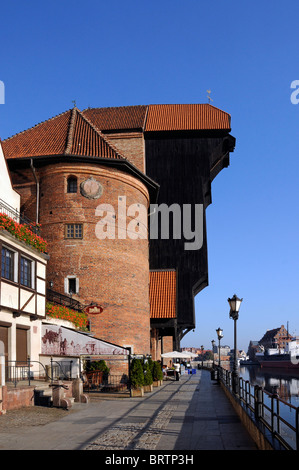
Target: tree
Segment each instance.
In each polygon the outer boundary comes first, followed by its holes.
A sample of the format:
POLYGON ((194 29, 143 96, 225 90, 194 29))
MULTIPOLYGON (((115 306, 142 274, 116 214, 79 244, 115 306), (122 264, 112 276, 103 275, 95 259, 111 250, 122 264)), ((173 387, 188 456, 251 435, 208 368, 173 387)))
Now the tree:
POLYGON ((131 383, 133 388, 138 388, 143 386, 144 384, 144 378, 143 365, 141 360, 139 359, 134 358, 131 365, 131 383))
POLYGON ((163 375, 160 363, 156 361, 154 361, 153 364, 153 369, 152 374, 154 382, 155 381, 159 380, 163 380, 163 375))
POLYGON ((143 365, 144 375, 144 385, 151 385, 153 382, 152 371, 151 373, 150 365, 148 360, 146 360, 143 365))

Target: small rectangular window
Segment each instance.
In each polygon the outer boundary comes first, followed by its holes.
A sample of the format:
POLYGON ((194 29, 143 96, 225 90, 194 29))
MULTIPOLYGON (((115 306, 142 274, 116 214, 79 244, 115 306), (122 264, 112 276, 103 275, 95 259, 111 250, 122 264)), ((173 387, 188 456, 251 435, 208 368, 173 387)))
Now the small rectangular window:
POLYGON ((67 224, 65 230, 65 234, 66 238, 70 239, 79 238, 83 238, 83 225, 81 224, 67 224))
POLYGON ((26 258, 22 257, 21 256, 20 265, 20 283, 25 286, 31 288, 32 286, 32 262, 26 258))
POLYGON ((69 278, 68 281, 68 290, 69 294, 75 294, 76 292, 76 278, 69 278))
POLYGON ((67 192, 70 193, 77 193, 77 178, 75 177, 69 177, 67 181, 67 192))
POLYGON ((13 281, 14 279, 14 252, 4 247, 2 249, 1 270, 1 276, 6 279, 13 281))

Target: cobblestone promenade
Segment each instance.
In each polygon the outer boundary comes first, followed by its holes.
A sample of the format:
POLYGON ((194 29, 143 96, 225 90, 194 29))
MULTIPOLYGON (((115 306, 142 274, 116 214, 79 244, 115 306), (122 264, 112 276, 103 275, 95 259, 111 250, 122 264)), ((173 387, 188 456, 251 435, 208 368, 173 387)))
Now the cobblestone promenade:
POLYGON ((88 404, 75 404, 69 412, 58 409, 48 409, 37 407, 30 409, 10 412, 0 417, 0 450, 97 450, 101 451, 140 450, 160 451, 165 450, 256 450, 256 447, 234 411, 224 393, 216 383, 210 380, 210 373, 206 371, 198 371, 193 375, 182 376, 179 382, 170 380, 143 397, 109 399, 95 398, 88 404))

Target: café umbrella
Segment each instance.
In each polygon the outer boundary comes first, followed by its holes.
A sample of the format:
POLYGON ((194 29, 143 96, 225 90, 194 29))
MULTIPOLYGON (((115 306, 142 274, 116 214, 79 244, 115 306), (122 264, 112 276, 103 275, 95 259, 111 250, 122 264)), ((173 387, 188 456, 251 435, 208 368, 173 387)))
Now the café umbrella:
POLYGON ((173 352, 169 352, 162 354, 161 353, 161 357, 168 358, 182 358, 186 359, 192 357, 197 356, 198 355, 191 353, 187 352, 171 351, 173 352))

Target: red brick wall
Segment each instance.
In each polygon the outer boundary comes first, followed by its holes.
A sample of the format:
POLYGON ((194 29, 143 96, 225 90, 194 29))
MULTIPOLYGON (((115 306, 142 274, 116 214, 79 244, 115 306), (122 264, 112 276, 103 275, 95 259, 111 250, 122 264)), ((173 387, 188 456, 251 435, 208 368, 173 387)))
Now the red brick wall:
POLYGON ((151 331, 151 352, 152 358, 154 361, 162 359, 160 357, 161 350, 160 352, 160 342, 158 334, 159 332, 156 328, 152 328, 151 331))
POLYGON ((42 236, 48 241, 50 258, 47 273, 48 281, 54 281, 54 290, 64 293, 64 280, 67 275, 75 275, 79 280, 79 296, 72 296, 86 305, 92 302, 101 304, 105 310, 99 315, 90 316, 92 332, 99 338, 118 345, 132 346, 134 353, 148 354, 150 350, 150 318, 148 284, 149 280, 148 239, 132 240, 128 238, 124 240, 99 240, 95 234, 96 223, 101 219, 94 214, 98 204, 111 204, 117 212, 119 196, 126 196, 128 206, 136 202, 148 207, 148 194, 144 185, 134 178, 116 170, 89 164, 85 165, 57 164, 40 170, 40 222, 42 226, 42 236), (83 197, 79 191, 75 194, 66 194, 67 178, 70 174, 78 177, 78 184, 92 176, 103 186, 103 193, 101 197, 93 200, 83 197), (83 223, 83 240, 73 240, 65 239, 65 223, 83 223))
POLYGON ((124 156, 140 170, 145 173, 145 153, 143 133, 136 133, 108 134, 106 136, 109 141, 118 149, 120 153, 124 156))
POLYGON ((3 400, 2 409, 5 411, 16 409, 23 407, 34 406, 34 387, 9 388, 7 386, 3 386, 2 391, 3 400))
POLYGON ((163 360, 164 365, 165 364, 169 363, 167 358, 162 358, 161 355, 163 349, 163 353, 167 353, 168 352, 173 351, 173 337, 171 336, 163 336, 162 339, 163 340, 159 339, 159 330, 152 328, 151 333, 151 349, 152 359, 155 360, 163 360))

